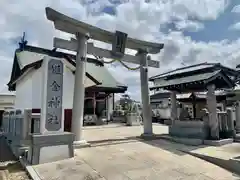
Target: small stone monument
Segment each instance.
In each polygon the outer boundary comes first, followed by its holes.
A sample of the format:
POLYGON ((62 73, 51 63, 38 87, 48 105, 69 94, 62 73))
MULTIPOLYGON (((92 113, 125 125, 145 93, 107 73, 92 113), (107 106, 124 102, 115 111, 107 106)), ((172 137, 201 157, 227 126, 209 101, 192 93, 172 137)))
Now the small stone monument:
POLYGON ((62 61, 58 59, 51 57, 45 57, 43 61, 42 68, 43 76, 42 87, 43 85, 42 94, 42 102, 40 122, 40 133, 36 133, 32 135, 32 146, 31 151, 29 154, 31 157, 31 164, 37 164, 46 163, 73 157, 73 142, 74 138, 73 134, 68 132, 64 132, 64 127, 62 110, 63 82, 64 65, 62 61))
POLYGON ((141 125, 141 121, 142 121, 140 114, 138 111, 138 109, 137 105, 132 102, 130 105, 128 112, 127 110, 125 115, 126 117, 126 125, 129 126, 137 126, 141 125))

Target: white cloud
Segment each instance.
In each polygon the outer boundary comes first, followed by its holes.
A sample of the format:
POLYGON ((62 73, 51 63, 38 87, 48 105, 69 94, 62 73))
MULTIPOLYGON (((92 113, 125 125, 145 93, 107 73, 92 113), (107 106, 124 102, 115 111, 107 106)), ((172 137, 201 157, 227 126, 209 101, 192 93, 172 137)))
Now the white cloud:
POLYGON ((178 30, 185 30, 195 32, 200 30, 204 28, 204 25, 201 23, 188 20, 182 20, 184 21, 180 21, 176 23, 176 26, 178 30))
POLYGON ((231 12, 236 13, 240 13, 240 5, 236 5, 235 8, 234 6, 231 12))
MULTIPOLYGON (((240 39, 233 42, 224 41, 204 43, 206 42, 195 42, 189 37, 184 36, 182 32, 171 31, 167 35, 163 33, 159 32, 160 27, 177 20, 177 26, 179 30, 187 29, 196 31, 204 27, 197 20, 215 20, 224 10, 228 4, 228 0, 149 0, 151 3, 144 3, 144 0, 124 0, 124 3, 116 7, 116 16, 100 13, 105 5, 110 5, 110 1, 106 0, 91 1, 85 0, 72 0, 68 1, 60 0, 46 0, 38 1, 26 0, 21 2, 14 0, 0 1, 0 60, 2 65, 0 67, 0 87, 8 82, 13 58, 13 52, 17 46, 17 42, 23 31, 27 31, 27 38, 30 44, 32 44, 47 48, 52 48, 52 40, 54 36, 69 38, 69 35, 61 33, 55 30, 52 23, 47 20, 45 16, 45 7, 50 6, 68 15, 93 25, 109 30, 114 31, 117 29, 128 33, 129 36, 150 41, 165 43, 165 47, 160 54, 154 55, 152 59, 160 60, 161 67, 158 69, 149 68, 149 76, 182 66, 182 61, 186 64, 192 64, 200 62, 220 62, 224 64, 235 66, 240 55, 238 51, 240 44, 240 39)), ((140 99, 139 71, 131 72, 119 65, 115 67, 111 66, 109 69, 117 80, 128 85, 130 93, 134 95, 134 98, 140 99)), ((97 42, 96 45, 109 48, 111 46, 97 42)), ((130 67, 136 67, 132 63, 130 67)))
POLYGON ((240 22, 238 22, 234 24, 229 27, 230 30, 240 30, 240 22))

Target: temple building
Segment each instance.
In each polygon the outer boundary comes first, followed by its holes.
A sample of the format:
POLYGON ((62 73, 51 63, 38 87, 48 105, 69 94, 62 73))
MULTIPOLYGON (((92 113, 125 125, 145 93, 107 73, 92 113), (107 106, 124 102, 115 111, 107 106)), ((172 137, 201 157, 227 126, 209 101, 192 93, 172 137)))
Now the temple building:
MULTIPOLYGON (((164 90, 168 91, 163 93, 165 98, 170 94, 170 111, 171 121, 173 125, 169 129, 172 134, 178 135, 182 133, 189 133, 191 132, 180 132, 180 127, 184 123, 177 123, 181 118, 178 111, 179 105, 178 101, 184 104, 191 104, 192 112, 187 117, 184 121, 195 121, 195 127, 197 126, 203 128, 207 127, 200 121, 203 121, 203 117, 201 117, 200 112, 205 108, 208 112, 208 125, 209 131, 195 132, 192 128, 191 135, 187 134, 184 135, 188 137, 190 136, 199 138, 202 137, 213 139, 219 139, 219 134, 217 114, 218 113, 217 106, 219 102, 224 102, 222 107, 219 111, 226 111, 226 101, 228 96, 233 96, 232 91, 236 85, 236 79, 238 75, 238 71, 224 66, 218 63, 203 63, 181 68, 151 77, 149 80, 153 82, 154 86, 149 89, 155 92, 151 98, 152 103, 155 95, 155 98, 159 90, 164 90), (185 97, 177 97, 178 94, 185 95, 185 97), (178 128, 177 124, 181 124, 178 128)), ((237 105, 236 109, 239 109, 239 105, 237 105)), ((157 102, 157 98, 155 99, 155 103, 157 102)), ((237 126, 240 123, 236 122, 237 126)))
MULTIPOLYGON (((71 54, 60 52, 55 49, 51 50, 27 45, 22 45, 15 52, 11 75, 8 85, 9 91, 15 91, 15 100, 14 109, 33 109, 34 112, 40 112, 42 100, 42 70, 41 66, 45 56, 57 58, 64 63, 63 88, 63 116, 65 124, 65 127, 68 131, 71 126, 71 118, 73 102, 74 79, 75 69, 75 62, 76 56, 71 54)), ((88 56, 86 65, 85 88, 85 114, 91 114, 95 113, 96 115, 101 116, 103 111, 107 111, 108 115, 113 111, 114 103, 114 93, 123 93, 127 90, 127 86, 117 82, 107 69, 102 62, 94 58, 89 58, 88 56)), ((55 85, 56 89, 57 85, 55 85)))

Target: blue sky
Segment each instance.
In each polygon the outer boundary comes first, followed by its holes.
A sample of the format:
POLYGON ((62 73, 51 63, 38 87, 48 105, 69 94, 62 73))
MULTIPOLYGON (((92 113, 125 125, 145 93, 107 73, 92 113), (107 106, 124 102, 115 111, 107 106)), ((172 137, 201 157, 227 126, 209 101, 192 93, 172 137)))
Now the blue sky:
POLYGON ((220 14, 220 16, 215 20, 206 21, 202 21, 205 27, 204 29, 198 32, 184 32, 184 35, 187 36, 191 36, 192 39, 198 41, 207 41, 205 42, 214 41, 218 41, 226 39, 232 40, 236 40, 240 35, 240 31, 235 31, 229 30, 229 27, 234 24, 238 22, 239 22, 240 16, 239 14, 235 13, 232 12, 232 9, 236 6, 238 5, 237 0, 233 1, 232 1, 226 9, 224 13, 220 14))
MULTIPOLYGON (((110 31, 120 30, 125 32, 132 37, 149 41, 160 42, 165 44, 164 50, 156 55, 152 55, 152 58, 160 61, 161 68, 157 69, 150 68, 149 72, 149 76, 182 66, 203 62, 219 62, 223 64, 234 68, 238 64, 240 64, 240 1, 238 0, 134 0, 46 0, 38 1, 26 0, 22 1, 14 0, 0 1, 0 60, 1 64, 0 69, 0 89, 8 82, 13 59, 13 53, 18 44, 20 37, 24 31, 29 44, 52 49, 52 41, 53 37, 61 37, 67 39, 72 36, 56 31, 53 27, 52 23, 46 19, 44 10, 47 5, 77 19, 110 31)), ((120 81, 129 86, 129 94, 136 99, 140 98, 139 85, 139 71, 129 71, 119 65, 114 66, 108 66, 109 71, 120 81)), ((109 45, 97 42, 93 42, 99 46, 108 48, 109 45)), ((127 53, 133 53, 130 49, 127 53)), ((133 67, 136 65, 129 65, 133 67)))

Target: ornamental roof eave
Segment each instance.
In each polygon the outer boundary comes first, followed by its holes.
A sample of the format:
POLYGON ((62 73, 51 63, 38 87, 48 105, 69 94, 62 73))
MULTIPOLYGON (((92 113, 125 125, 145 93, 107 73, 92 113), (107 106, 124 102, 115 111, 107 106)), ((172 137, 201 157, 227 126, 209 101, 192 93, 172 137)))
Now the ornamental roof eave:
POLYGON ((204 62, 206 63, 194 64, 196 65, 187 66, 175 69, 171 71, 166 72, 161 74, 156 75, 149 78, 149 81, 153 81, 157 80, 161 78, 175 76, 179 76, 179 75, 183 76, 188 76, 194 73, 200 73, 204 71, 205 72, 210 72, 216 70, 221 70, 225 72, 227 74, 231 76, 236 76, 238 73, 236 69, 234 69, 224 66, 219 63, 210 63, 204 62))
POLYGON ((150 90, 159 89, 171 90, 175 90, 181 92, 202 91, 206 90, 206 86, 209 84, 214 84, 216 87, 216 89, 233 88, 235 85, 233 81, 220 70, 215 70, 217 71, 203 73, 194 75, 176 78, 170 79, 162 78, 158 80, 158 85, 154 87, 151 87, 150 90))

